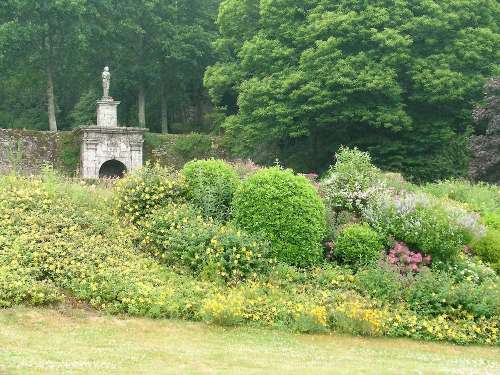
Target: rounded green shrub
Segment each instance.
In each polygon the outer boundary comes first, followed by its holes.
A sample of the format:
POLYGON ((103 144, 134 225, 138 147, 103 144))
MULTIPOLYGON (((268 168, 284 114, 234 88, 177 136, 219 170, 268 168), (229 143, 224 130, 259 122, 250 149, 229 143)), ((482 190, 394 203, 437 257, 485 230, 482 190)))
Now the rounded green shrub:
POLYGON ((135 223, 142 218, 149 215, 154 211, 172 203, 185 201, 186 191, 186 185, 183 177, 169 169, 156 165, 147 165, 132 174, 128 175, 117 183, 114 202, 115 202, 115 211, 119 217, 131 222, 135 223))
POLYGON ((248 231, 256 233, 261 231, 271 242, 276 256, 279 260, 292 265, 303 267, 314 265, 321 260, 322 252, 321 241, 326 231, 326 218, 324 205, 317 192, 308 180, 302 176, 295 176, 291 170, 283 170, 278 167, 274 167, 261 170, 244 181, 235 193, 233 203, 233 215, 235 223, 248 231))
POLYGON ((342 261, 353 266, 358 267, 370 263, 379 259, 384 246, 378 233, 365 224, 353 224, 342 229, 337 238, 335 245, 334 255, 342 261))
POLYGON ((196 209, 189 205, 173 205, 158 211, 152 216, 141 222, 142 243, 146 250, 168 265, 185 267, 196 275, 200 275, 212 280, 238 281, 255 277, 268 272, 274 261, 271 256, 268 244, 255 237, 231 225, 222 225, 210 219, 206 221, 196 209))
POLYGON ((201 210, 205 217, 211 217, 224 221, 228 219, 231 203, 234 193, 238 186, 240 181, 238 176, 231 165, 221 160, 209 159, 211 160, 198 160, 187 163, 182 170, 181 173, 185 178, 187 185, 187 191, 188 199, 201 210))
POLYGON ((489 264, 498 273, 500 273, 500 231, 489 228, 485 236, 477 241, 472 245, 474 252, 480 259, 489 264))

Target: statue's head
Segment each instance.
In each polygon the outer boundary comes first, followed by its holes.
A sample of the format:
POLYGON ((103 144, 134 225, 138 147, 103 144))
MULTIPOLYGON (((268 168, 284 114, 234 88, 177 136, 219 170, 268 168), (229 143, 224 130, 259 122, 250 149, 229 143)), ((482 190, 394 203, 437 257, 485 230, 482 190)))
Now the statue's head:
POLYGON ((104 69, 105 72, 109 72, 109 68, 107 65, 104 69))

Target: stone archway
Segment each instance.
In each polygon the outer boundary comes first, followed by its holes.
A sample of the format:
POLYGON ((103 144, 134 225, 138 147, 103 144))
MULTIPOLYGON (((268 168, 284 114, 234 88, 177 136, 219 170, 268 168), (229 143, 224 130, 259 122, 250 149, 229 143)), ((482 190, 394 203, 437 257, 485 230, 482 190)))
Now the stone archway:
POLYGON ((99 178, 122 178, 127 171, 127 169, 125 165, 121 162, 117 160, 113 159, 109 160, 102 164, 99 171, 99 178))

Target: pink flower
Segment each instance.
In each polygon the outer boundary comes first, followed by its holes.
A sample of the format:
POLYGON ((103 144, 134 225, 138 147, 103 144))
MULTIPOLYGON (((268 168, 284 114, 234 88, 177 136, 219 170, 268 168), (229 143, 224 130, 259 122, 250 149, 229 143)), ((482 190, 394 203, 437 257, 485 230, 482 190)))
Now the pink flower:
POLYGON ((412 256, 411 258, 412 262, 418 263, 421 263, 423 259, 422 255, 421 253, 417 253, 413 255, 412 256))
POLYGON ((432 257, 431 256, 427 256, 423 258, 423 263, 426 265, 430 265, 432 261, 432 257))
POLYGON ((399 254, 407 252, 409 250, 407 246, 405 246, 405 244, 401 242, 400 242, 395 245, 394 250, 397 253, 395 254, 399 254))

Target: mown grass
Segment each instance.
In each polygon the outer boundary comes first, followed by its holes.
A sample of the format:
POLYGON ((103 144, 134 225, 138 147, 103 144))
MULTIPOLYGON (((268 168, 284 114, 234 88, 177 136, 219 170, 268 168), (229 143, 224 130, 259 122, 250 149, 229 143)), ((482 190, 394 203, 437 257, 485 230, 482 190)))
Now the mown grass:
POLYGON ((96 374, 266 374, 500 374, 500 349, 489 347, 465 347, 442 344, 417 342, 401 339, 379 339, 332 335, 295 335, 278 331, 249 328, 224 329, 203 324, 166 320, 158 321, 146 319, 123 319, 101 315, 92 311, 71 308, 45 309, 16 308, 0 311, 0 373, 17 374, 63 373, 96 374))

